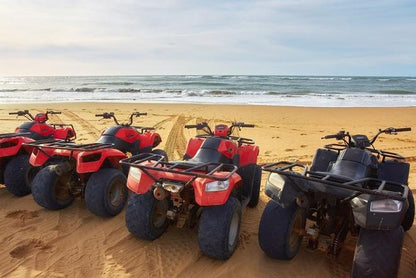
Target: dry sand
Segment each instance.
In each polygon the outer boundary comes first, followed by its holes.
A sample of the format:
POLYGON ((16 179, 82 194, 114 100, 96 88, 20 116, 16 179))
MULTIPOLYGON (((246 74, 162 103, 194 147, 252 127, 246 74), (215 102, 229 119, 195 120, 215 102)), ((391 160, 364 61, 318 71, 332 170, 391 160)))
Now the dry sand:
MULTIPOLYGON (((31 195, 20 198, 12 196, 4 187, 0 185, 0 272, 2 276, 29 277, 184 277, 348 277, 352 261, 355 239, 349 238, 339 258, 333 259, 318 251, 311 252, 303 248, 292 261, 279 261, 271 259, 264 255, 258 245, 257 235, 259 219, 268 199, 262 192, 259 206, 244 211, 239 245, 234 255, 228 261, 217 261, 202 255, 197 244, 197 229, 178 229, 172 226, 162 237, 152 242, 137 239, 128 233, 124 223, 125 211, 110 220, 97 217, 87 210, 84 202, 78 198, 69 208, 59 211, 47 211, 34 202, 31 195)), ((241 136, 253 138, 260 147, 259 164, 281 160, 297 160, 310 163, 315 149, 328 142, 319 139, 324 135, 334 133, 342 129, 354 133, 375 134, 379 128, 412 126, 413 131, 394 136, 382 136, 376 147, 405 155, 411 164, 410 186, 415 194, 416 186, 416 107, 408 108, 313 108, 214 105, 142 104, 71 103, 63 104, 0 105, 1 132, 11 132, 22 120, 8 115, 9 110, 28 109, 34 113, 49 109, 62 110, 62 115, 53 115, 51 122, 73 123, 77 131, 79 143, 93 142, 105 127, 112 125, 112 121, 96 119, 93 114, 112 111, 121 119, 125 119, 131 111, 147 112, 148 116, 139 118, 138 125, 155 126, 163 139, 161 146, 167 151, 170 159, 178 159, 183 154, 188 138, 196 134, 194 130, 184 130, 184 124, 205 121, 212 124, 237 120, 256 124, 256 128, 239 131, 241 136)), ((406 233, 399 277, 416 277, 416 226, 406 233)), ((262 186, 266 177, 264 173, 262 186)))

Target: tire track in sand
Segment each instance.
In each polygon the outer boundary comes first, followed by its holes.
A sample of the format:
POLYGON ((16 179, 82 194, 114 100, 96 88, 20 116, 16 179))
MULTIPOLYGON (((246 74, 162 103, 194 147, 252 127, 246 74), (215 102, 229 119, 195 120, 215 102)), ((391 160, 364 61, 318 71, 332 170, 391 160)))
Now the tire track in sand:
POLYGON ((166 142, 165 146, 165 150, 170 160, 176 159, 180 159, 182 156, 185 150, 187 142, 185 137, 183 131, 184 126, 187 121, 187 120, 182 113, 181 115, 177 116, 176 122, 174 123, 168 136, 166 142))
POLYGON ((74 123, 81 125, 83 131, 85 131, 91 136, 95 138, 99 138, 97 137, 102 133, 96 127, 89 122, 85 120, 79 116, 74 113, 70 111, 66 110, 66 111, 62 113, 69 118, 74 122, 71 124, 76 124, 74 123))

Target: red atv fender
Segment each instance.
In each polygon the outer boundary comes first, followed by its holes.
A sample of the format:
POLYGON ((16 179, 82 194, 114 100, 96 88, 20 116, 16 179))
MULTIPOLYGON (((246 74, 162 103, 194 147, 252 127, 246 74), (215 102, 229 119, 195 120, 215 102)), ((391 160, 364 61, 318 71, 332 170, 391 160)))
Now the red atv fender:
MULTIPOLYGON (((201 206, 222 205, 227 201, 233 189, 241 184, 241 177, 237 174, 233 174, 229 180, 229 185, 227 189, 223 191, 207 192, 204 190, 207 183, 214 182, 214 180, 206 178, 197 178, 192 182, 193 188, 194 186, 195 201, 201 206)), ((138 194, 144 194, 150 190, 156 181, 137 168, 131 166, 127 182, 127 187, 132 191, 138 194)), ((153 170, 148 170, 150 174, 154 176, 157 179, 163 178, 168 180, 177 181, 190 181, 190 175, 180 175, 182 174, 153 170)), ((220 178, 228 175, 228 172, 217 172, 212 175, 220 178)), ((144 163, 143 165, 152 165, 154 163, 144 163)))
POLYGON ((243 145, 238 149, 238 153, 240 157, 239 162, 239 167, 242 167, 249 164, 257 164, 257 159, 259 152, 259 147, 254 145, 243 145))
POLYGON ((68 127, 59 127, 61 128, 56 128, 54 131, 54 135, 52 136, 56 139, 66 139, 70 138, 75 137, 75 132, 72 128, 68 127))
POLYGON ((162 140, 161 141, 161 136, 157 133, 146 132, 142 134, 140 134, 140 144, 139 148, 140 150, 145 148, 148 147, 154 148, 160 144, 162 140))
POLYGON ((77 165, 76 171, 81 174, 86 173, 96 172, 100 169, 102 165, 106 160, 110 162, 113 167, 118 168, 120 160, 128 157, 127 155, 119 150, 115 149, 101 149, 103 150, 91 151, 82 151, 73 156, 76 157, 77 165))
POLYGON ((201 138, 191 138, 188 142, 185 153, 187 157, 191 158, 194 157, 197 152, 200 148, 205 139, 201 138))
MULTIPOLYGON (((35 133, 39 134, 44 137, 48 137, 53 135, 55 130, 53 127, 45 123, 35 123, 30 127, 30 131, 35 133)), ((20 130, 20 127, 17 127, 15 131, 17 134, 20 130)))
POLYGON ((15 136, 17 137, 13 137, 0 139, 0 157, 7 157, 14 156, 19 153, 19 151, 23 148, 24 152, 31 153, 33 148, 33 147, 22 145, 24 143, 31 142, 35 141, 32 139, 27 137, 19 136, 15 136))
MULTIPOLYGON (((94 172, 98 171, 106 160, 110 162, 113 167, 117 168, 120 160, 128 157, 124 153, 116 149, 102 149, 95 151, 76 151, 72 152, 72 156, 76 161, 76 171, 81 174, 82 173, 87 173, 94 172)), ((34 148, 29 160, 31 165, 37 167, 42 166, 52 157, 67 157, 71 156, 71 150, 55 149, 50 149, 46 148, 41 151, 38 148, 34 148)))

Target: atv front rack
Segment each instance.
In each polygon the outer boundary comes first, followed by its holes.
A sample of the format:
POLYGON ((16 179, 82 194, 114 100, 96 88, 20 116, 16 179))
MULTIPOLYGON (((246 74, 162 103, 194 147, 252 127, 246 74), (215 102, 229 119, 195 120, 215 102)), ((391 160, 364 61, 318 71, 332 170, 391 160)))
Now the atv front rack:
POLYGON ((151 177, 155 182, 160 180, 150 173, 149 170, 166 172, 190 176, 197 178, 206 178, 219 181, 224 181, 229 179, 237 170, 237 166, 231 164, 217 163, 194 163, 186 161, 176 161, 170 162, 164 161, 164 156, 162 155, 151 153, 142 153, 120 161, 121 164, 138 168, 151 177), (229 172, 226 176, 220 177, 213 175, 218 172, 229 172), (150 165, 144 165, 143 162, 154 162, 150 165))
POLYGON ((47 142, 40 140, 41 141, 37 141, 28 143, 24 143, 24 145, 31 146, 40 149, 58 149, 74 151, 94 151, 108 148, 112 148, 115 144, 99 143, 79 144, 75 144, 62 140, 55 140, 47 142))
POLYGON ((6 133, 0 134, 0 139, 10 138, 15 137, 23 136, 24 137, 32 134, 29 132, 23 132, 21 133, 6 133))
POLYGON ((354 180, 348 180, 344 177, 332 174, 328 172, 310 171, 306 165, 284 161, 279 161, 279 162, 263 165, 262 169, 266 171, 276 173, 280 175, 287 176, 299 190, 304 191, 301 186, 296 184, 296 180, 300 179, 302 180, 320 183, 330 187, 334 187, 349 190, 355 192, 349 199, 364 194, 376 195, 385 198, 393 199, 401 201, 406 201, 409 189, 407 185, 375 178, 365 178, 354 180), (362 188, 362 184, 371 184, 376 188, 374 189, 362 188), (397 189, 397 191, 383 191, 387 185, 397 189), (302 173, 294 172, 293 168, 301 168, 302 173))

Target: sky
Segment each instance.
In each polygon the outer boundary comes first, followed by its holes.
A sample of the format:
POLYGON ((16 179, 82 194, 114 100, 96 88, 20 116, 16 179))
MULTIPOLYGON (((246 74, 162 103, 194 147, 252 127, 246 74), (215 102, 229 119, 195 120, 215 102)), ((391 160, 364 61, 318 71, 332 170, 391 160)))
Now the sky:
POLYGON ((156 1, 52 0, 0 0, 0 76, 41 75, 137 75, 160 74, 250 74, 305 75, 357 75, 416 76, 416 1, 352 0, 260 0, 256 1, 240 0, 160 0, 156 1))

